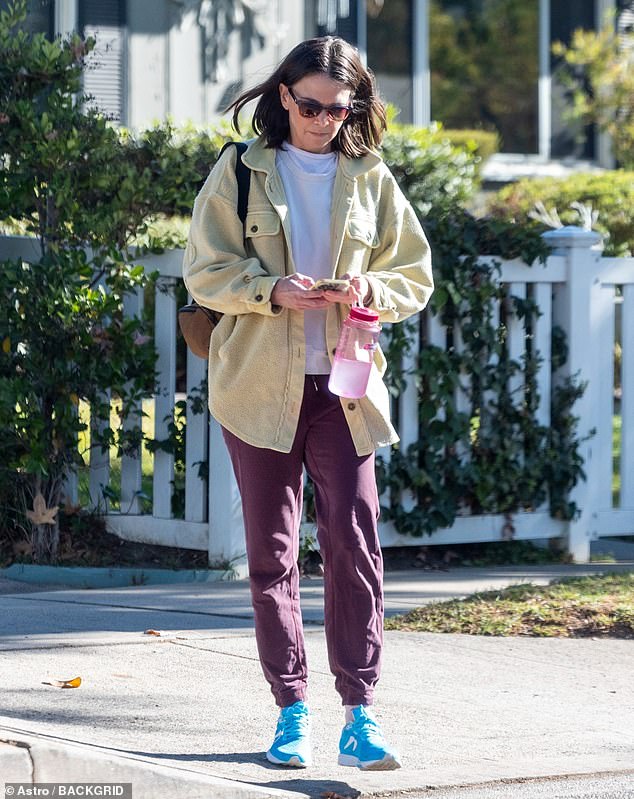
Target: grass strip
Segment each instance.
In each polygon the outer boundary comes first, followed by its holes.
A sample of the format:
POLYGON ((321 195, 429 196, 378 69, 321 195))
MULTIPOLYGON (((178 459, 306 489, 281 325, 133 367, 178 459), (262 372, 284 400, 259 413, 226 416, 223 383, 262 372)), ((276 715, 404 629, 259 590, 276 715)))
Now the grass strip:
POLYGON ((504 589, 478 593, 463 599, 428 604, 405 614, 385 619, 385 630, 392 630, 498 636, 565 637, 634 638, 634 572, 608 573, 593 576, 561 579, 544 586, 530 584, 514 585, 504 589))

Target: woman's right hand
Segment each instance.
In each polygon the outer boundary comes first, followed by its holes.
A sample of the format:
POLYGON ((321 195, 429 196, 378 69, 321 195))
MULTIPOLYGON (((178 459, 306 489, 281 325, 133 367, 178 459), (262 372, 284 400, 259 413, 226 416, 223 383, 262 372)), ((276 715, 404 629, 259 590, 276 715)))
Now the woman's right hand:
POLYGON ((279 279, 276 283, 271 294, 271 304, 296 310, 302 310, 324 308, 330 303, 324 298, 324 291, 311 288, 314 283, 313 279, 299 273, 279 279))

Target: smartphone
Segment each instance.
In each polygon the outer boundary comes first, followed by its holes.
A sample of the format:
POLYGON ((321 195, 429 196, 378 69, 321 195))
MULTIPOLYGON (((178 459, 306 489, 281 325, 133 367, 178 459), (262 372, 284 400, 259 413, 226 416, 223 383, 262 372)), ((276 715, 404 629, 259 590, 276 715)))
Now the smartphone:
POLYGON ((344 291, 344 292, 348 290, 350 286, 350 281, 343 279, 318 279, 311 288, 321 290, 344 291))

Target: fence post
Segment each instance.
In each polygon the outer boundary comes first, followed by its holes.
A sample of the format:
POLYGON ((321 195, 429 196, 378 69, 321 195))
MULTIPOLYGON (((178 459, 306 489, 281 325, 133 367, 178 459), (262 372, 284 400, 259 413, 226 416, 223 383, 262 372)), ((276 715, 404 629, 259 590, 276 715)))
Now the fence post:
POLYGON ((564 543, 568 553, 575 562, 587 562, 590 558, 590 542, 596 534, 596 509, 593 501, 596 465, 593 460, 593 441, 591 434, 601 409, 598 400, 599 355, 597 345, 597 329, 599 322, 593 306, 593 296, 600 285, 597 275, 601 252, 591 248, 601 242, 599 233, 572 226, 546 232, 543 237, 553 249, 554 254, 565 256, 567 263, 567 283, 554 285, 553 323, 560 326, 566 333, 568 349, 568 360, 554 378, 574 377, 586 384, 585 392, 574 406, 573 413, 579 418, 578 434, 581 439, 580 452, 586 477, 575 486, 569 498, 578 507, 578 517, 568 523, 564 543))

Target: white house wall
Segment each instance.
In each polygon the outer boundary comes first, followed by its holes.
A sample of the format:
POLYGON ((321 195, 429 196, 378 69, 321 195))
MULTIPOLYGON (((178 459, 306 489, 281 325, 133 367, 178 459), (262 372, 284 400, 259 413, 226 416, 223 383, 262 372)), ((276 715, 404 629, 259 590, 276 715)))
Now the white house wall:
POLYGON ((154 121, 164 118, 169 110, 168 94, 166 89, 169 72, 168 49, 168 3, 164 0, 130 0, 127 5, 128 49, 128 100, 126 125, 137 128, 146 127, 154 121))
POLYGON ((167 38, 167 69, 168 77, 166 102, 168 114, 178 123, 191 120, 199 124, 207 120, 201 51, 201 31, 196 22, 196 11, 189 11, 182 20, 173 19, 167 38))
POLYGON ((126 124, 137 129, 143 128, 168 115, 179 125, 189 121, 200 124, 217 119, 237 84, 243 89, 264 79, 287 52, 304 38, 304 3, 297 0, 271 0, 261 18, 267 40, 263 48, 255 47, 249 57, 242 59, 241 33, 238 28, 229 35, 228 52, 219 81, 203 80, 203 33, 197 21, 197 9, 192 7, 188 10, 170 0, 127 0, 128 59, 128 100, 126 124))

